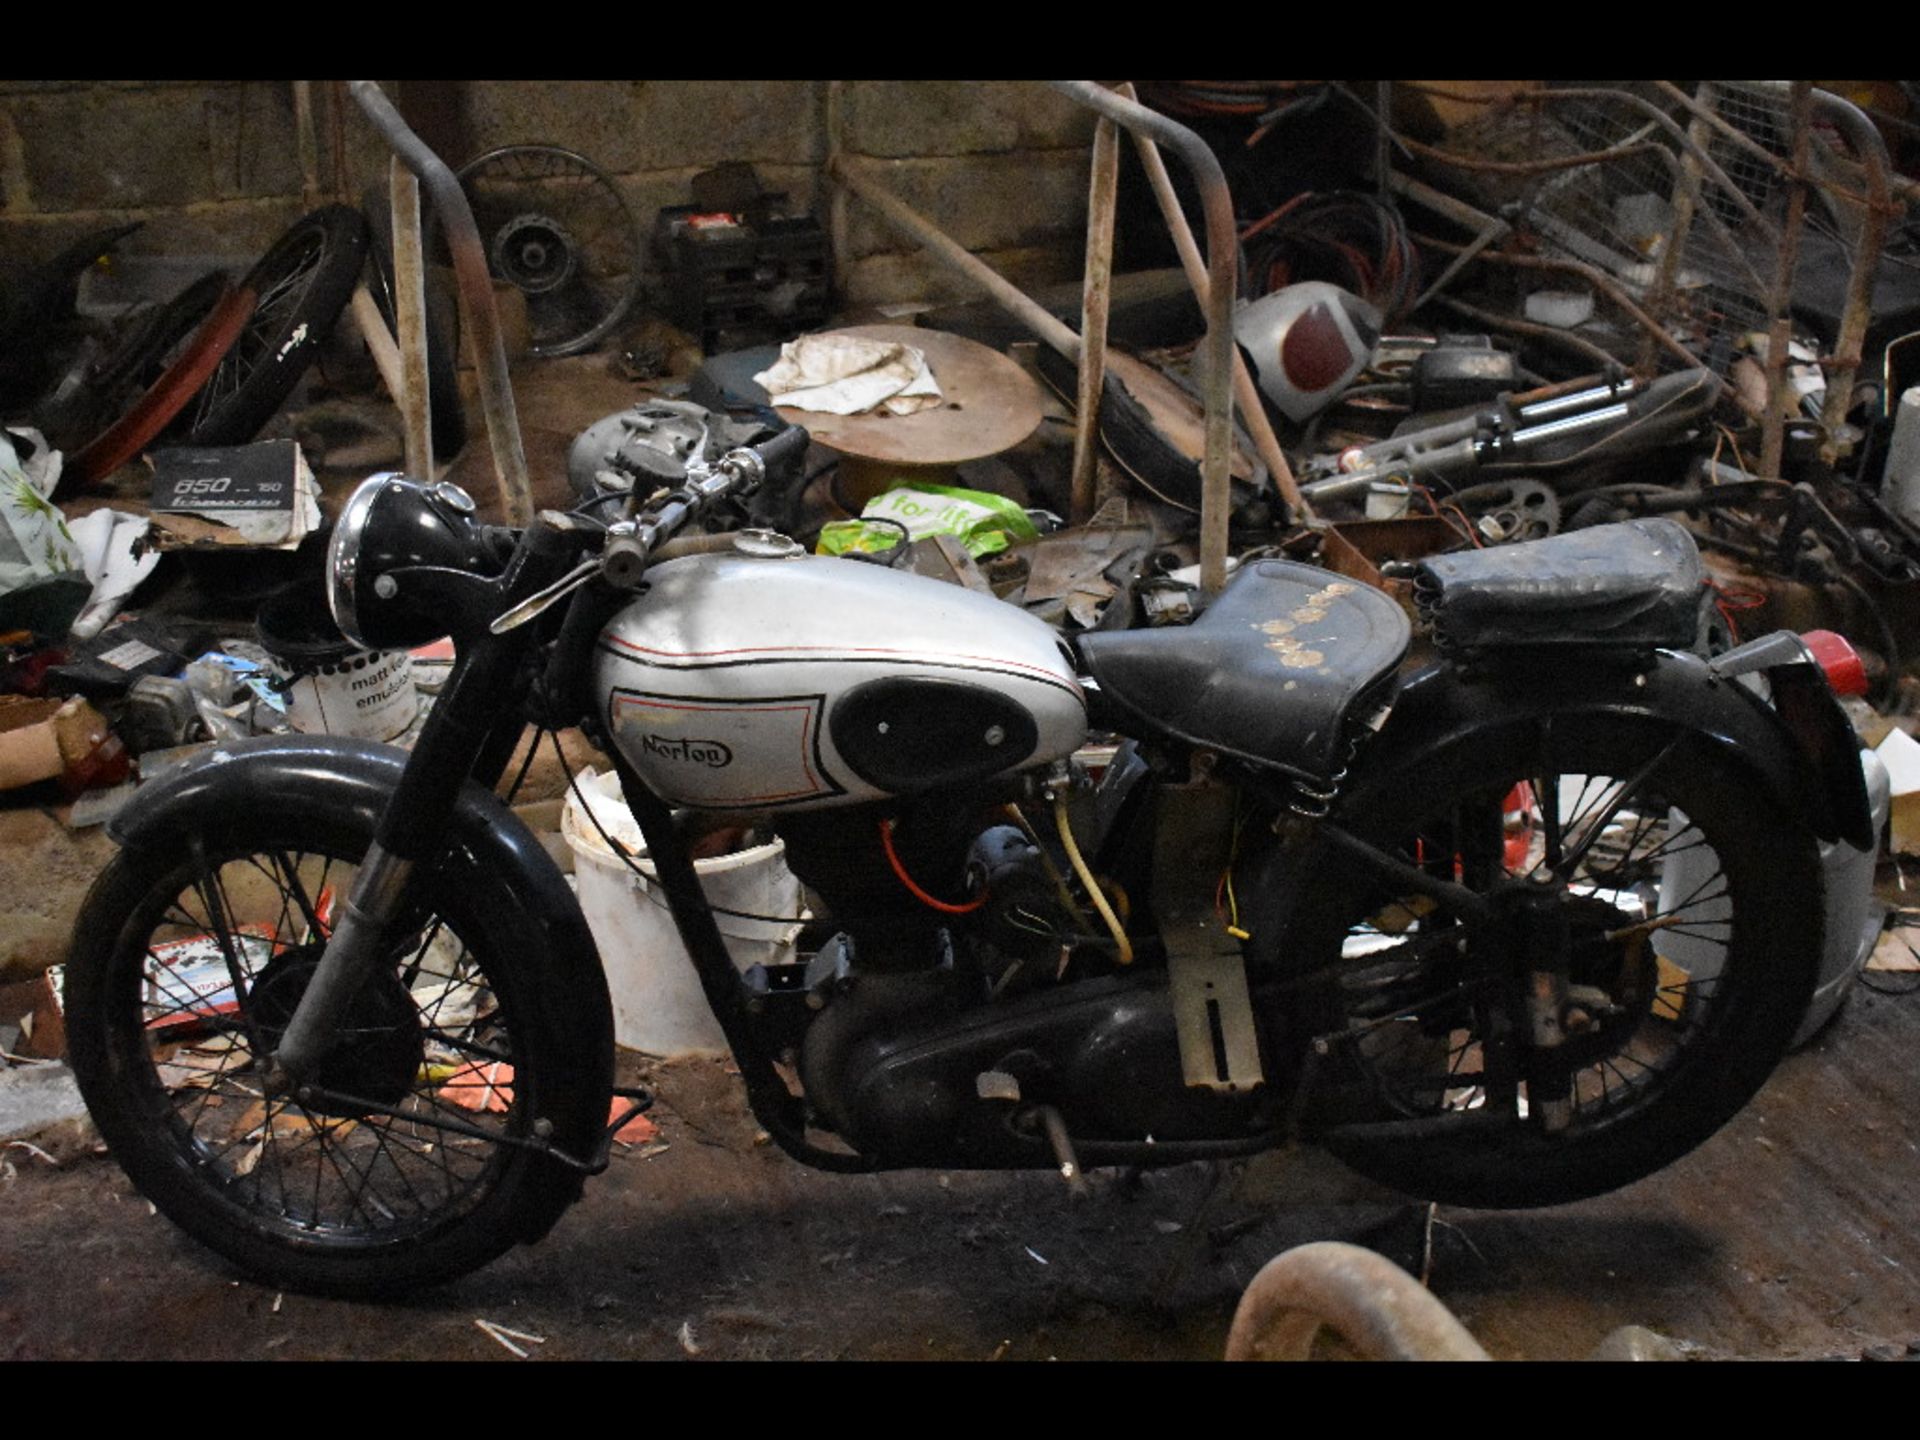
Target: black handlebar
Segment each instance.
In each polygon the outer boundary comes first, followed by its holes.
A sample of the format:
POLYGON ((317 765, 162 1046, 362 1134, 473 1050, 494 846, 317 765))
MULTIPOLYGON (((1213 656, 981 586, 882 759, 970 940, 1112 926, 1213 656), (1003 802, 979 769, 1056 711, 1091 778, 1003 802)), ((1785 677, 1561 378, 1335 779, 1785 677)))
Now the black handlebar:
POLYGON ((810 434, 804 427, 792 425, 771 438, 752 447, 759 455, 763 465, 769 474, 789 463, 803 457, 810 443, 810 434))

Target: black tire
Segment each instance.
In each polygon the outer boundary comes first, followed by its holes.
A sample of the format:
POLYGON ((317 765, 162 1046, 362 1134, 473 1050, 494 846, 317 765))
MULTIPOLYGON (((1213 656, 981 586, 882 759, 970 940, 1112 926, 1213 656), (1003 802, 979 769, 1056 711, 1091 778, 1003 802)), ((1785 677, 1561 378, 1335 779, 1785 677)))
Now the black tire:
POLYGON ((1667 1166, 1707 1139, 1753 1096, 1781 1057, 1811 998, 1822 935, 1822 880, 1814 840, 1771 802, 1761 781, 1704 740, 1654 721, 1557 717, 1553 723, 1484 733, 1357 782, 1337 817, 1354 834, 1485 894, 1524 877, 1545 882, 1554 845, 1567 879, 1549 891, 1573 936, 1573 983, 1589 987, 1581 1003, 1595 1027, 1545 1051, 1511 1038, 1525 1020, 1525 972, 1403 888, 1365 882, 1353 858, 1324 854, 1302 878, 1303 902, 1282 951, 1265 957, 1286 999, 1275 1007, 1310 1078, 1306 1107, 1328 1148, 1366 1176, 1424 1199, 1464 1206, 1514 1208, 1563 1203, 1605 1193, 1667 1166), (1558 1131, 1544 1123, 1555 1099, 1572 1114, 1558 1131), (1601 839, 1576 858, 1596 819, 1601 839))
POLYGON ((317 355, 358 282, 367 249, 367 226, 358 209, 336 204, 308 214, 281 235, 239 283, 257 294, 256 308, 240 338, 173 427, 175 443, 205 446, 238 445, 251 441, 282 406, 317 355))
MULTIPOLYGON (((431 420, 431 447, 435 460, 448 461, 456 457, 466 444, 468 434, 463 401, 458 379, 456 350, 457 312, 451 297, 429 282, 426 297, 427 374, 431 420)), ((397 335, 392 229, 390 202, 381 187, 369 187, 362 197, 369 238, 371 293, 388 327, 397 335)))
POLYGON ((122 851, 97 880, 80 914, 65 986, 71 1062, 99 1131, 137 1188, 184 1230, 264 1284, 348 1297, 397 1291, 449 1280, 546 1231, 580 1190, 580 1175, 510 1140, 532 1136, 538 1116, 560 1142, 584 1151, 606 1120, 609 1079, 587 1060, 596 1048, 569 1035, 554 986, 541 987, 546 945, 538 923, 501 886, 458 857, 415 875, 414 907, 385 966, 351 1003, 344 1026, 351 1039, 321 1065, 319 1084, 405 1113, 402 1119, 329 1098, 263 1100, 256 1051, 271 1049, 301 991, 366 837, 285 817, 236 821, 198 844, 122 851), (245 983, 230 985, 220 945, 198 944, 211 963, 195 990, 190 950, 175 943, 226 935, 245 983), (433 1120, 464 1122, 487 1133, 482 1139, 434 1126, 433 1120))

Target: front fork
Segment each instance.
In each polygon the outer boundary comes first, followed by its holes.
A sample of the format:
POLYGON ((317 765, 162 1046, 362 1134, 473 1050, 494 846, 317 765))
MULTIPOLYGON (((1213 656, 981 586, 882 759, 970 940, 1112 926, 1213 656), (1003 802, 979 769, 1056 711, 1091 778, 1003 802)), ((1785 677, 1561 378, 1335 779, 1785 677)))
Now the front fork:
MULTIPOLYGON (((404 913, 410 882, 419 866, 431 860, 446 831, 463 784, 484 767, 496 772, 481 778, 495 782, 506 758, 498 738, 506 723, 501 713, 502 700, 511 701, 518 718, 519 671, 534 642, 535 627, 522 626, 496 636, 482 624, 462 638, 448 683, 431 710, 401 778, 392 793, 321 958, 268 1066, 267 1083, 270 1093, 295 1093, 312 1082, 350 1003, 376 968, 391 932, 404 913)), ((563 556, 556 546, 540 544, 543 533, 537 526, 502 580, 503 608, 543 585, 563 556)))

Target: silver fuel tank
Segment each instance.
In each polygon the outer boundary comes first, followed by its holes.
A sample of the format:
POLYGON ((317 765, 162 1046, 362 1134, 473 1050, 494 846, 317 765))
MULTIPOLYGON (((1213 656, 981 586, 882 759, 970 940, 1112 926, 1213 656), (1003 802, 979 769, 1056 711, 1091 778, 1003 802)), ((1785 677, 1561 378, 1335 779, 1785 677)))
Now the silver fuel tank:
POLYGON ((595 694, 616 746, 655 792, 671 803, 709 810, 823 807, 964 784, 1050 762, 1070 754, 1087 736, 1085 701, 1067 653, 1053 629, 1020 609, 961 587, 868 563, 803 555, 784 558, 708 554, 667 562, 649 571, 646 591, 602 631, 594 664, 595 694))

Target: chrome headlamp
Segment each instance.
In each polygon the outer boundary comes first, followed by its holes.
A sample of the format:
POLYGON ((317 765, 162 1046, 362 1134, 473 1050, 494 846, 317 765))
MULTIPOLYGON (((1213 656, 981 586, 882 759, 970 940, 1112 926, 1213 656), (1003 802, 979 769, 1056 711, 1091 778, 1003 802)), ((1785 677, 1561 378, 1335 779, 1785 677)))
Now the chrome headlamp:
POLYGON ((484 609, 478 593, 504 566, 474 515, 475 503, 461 488, 446 481, 425 484, 396 473, 383 473, 365 480, 347 501, 330 540, 327 559, 328 604, 336 625, 348 639, 368 650, 410 648, 459 630, 467 608, 484 609))

